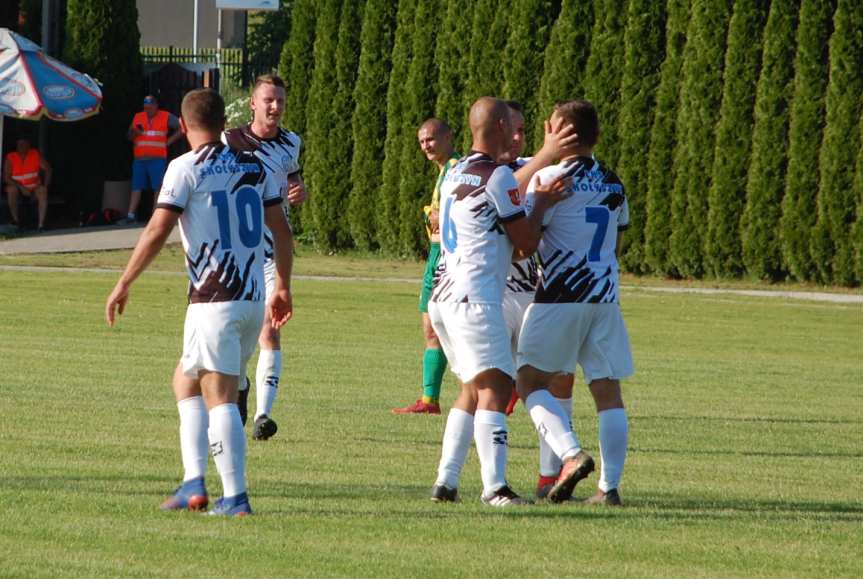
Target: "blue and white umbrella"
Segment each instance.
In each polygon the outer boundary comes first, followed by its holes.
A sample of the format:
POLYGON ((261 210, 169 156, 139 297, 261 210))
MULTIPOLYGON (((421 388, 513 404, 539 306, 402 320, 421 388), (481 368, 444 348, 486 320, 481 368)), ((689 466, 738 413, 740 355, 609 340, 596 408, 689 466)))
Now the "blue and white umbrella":
POLYGON ((5 28, 0 28, 0 143, 2 143, 2 120, 4 115, 24 119, 37 120, 44 116, 57 121, 75 121, 97 114, 102 100, 102 94, 98 84, 89 76, 76 71, 55 59, 46 55, 37 44, 5 28))

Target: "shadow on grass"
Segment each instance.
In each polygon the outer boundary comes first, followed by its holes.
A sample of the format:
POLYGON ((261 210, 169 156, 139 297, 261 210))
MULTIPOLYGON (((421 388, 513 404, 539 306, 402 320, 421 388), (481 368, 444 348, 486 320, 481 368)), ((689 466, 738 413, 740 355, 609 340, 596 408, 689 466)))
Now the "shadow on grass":
POLYGON ((711 416, 649 416, 635 415, 631 417, 632 422, 641 421, 662 421, 701 422, 705 421, 739 423, 766 423, 789 424, 819 424, 842 425, 858 425, 863 424, 863 420, 857 419, 837 419, 778 417, 733 417, 711 416))
POLYGON ((823 458, 854 459, 863 458, 863 452, 824 452, 820 451, 798 452, 745 451, 714 449, 673 449, 651 448, 633 446, 628 450, 632 453, 681 455, 735 456, 771 458, 790 458, 813 459, 823 458))
MULTIPOLYGON (((294 482, 287 484, 269 482, 252 486, 250 493, 253 503, 258 500, 270 502, 263 512, 267 515, 333 518, 457 520, 466 517, 493 520, 502 516, 529 519, 656 519, 672 521, 725 520, 736 519, 767 519, 780 522, 791 522, 806 518, 829 522, 863 522, 863 501, 788 501, 764 499, 721 499, 657 493, 624 496, 626 506, 620 509, 588 506, 576 501, 560 504, 543 502, 527 507, 500 509, 482 506, 477 498, 464 496, 462 504, 435 504, 430 502, 428 486, 397 484, 380 485, 308 483, 294 482), (272 501, 278 502, 279 508, 272 509, 272 501)), ((0 476, 0 484, 7 491, 51 491, 55 493, 79 495, 95 494, 134 497, 155 505, 173 489, 177 481, 158 476, 113 474, 86 476, 0 476)))

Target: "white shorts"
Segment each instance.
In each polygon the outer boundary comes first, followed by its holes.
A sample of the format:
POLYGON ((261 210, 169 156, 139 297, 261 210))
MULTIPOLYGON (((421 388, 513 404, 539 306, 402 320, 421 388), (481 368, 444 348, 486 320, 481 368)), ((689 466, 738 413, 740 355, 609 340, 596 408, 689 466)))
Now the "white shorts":
POLYGON ((512 354, 514 359, 516 355, 519 337, 525 313, 529 305, 533 302, 534 296, 534 292, 512 292, 507 290, 504 292, 503 305, 504 316, 510 338, 512 354))
POLYGON ((470 382, 481 372, 495 368, 514 378, 515 374, 514 362, 502 306, 498 304, 443 303, 429 302, 429 314, 434 330, 443 348, 452 370, 462 382, 470 382))
POLYGON ((205 370, 239 376, 244 373, 247 363, 254 351, 264 318, 264 303, 260 301, 225 301, 227 302, 196 303, 188 306, 184 329, 184 347, 181 359, 185 375, 197 378, 200 371, 205 370))
POLYGON ((269 300, 273 292, 275 283, 276 267, 274 260, 266 260, 264 266, 265 292, 266 300, 269 300))
POLYGON ((620 380, 631 376, 634 371, 628 335, 618 304, 557 303, 553 304, 535 303, 529 306, 525 315, 518 347, 517 368, 528 365, 547 372, 574 373, 576 365, 582 366, 587 384, 597 379, 608 378, 620 380))

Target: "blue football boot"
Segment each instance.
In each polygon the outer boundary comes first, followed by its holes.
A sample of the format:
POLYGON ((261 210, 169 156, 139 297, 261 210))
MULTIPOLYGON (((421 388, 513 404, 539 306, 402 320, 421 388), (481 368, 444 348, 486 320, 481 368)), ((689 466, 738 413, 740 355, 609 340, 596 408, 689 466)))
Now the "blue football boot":
POLYGON ((162 503, 160 507, 163 510, 204 510, 208 505, 209 501, 203 477, 191 479, 182 483, 167 500, 162 503))

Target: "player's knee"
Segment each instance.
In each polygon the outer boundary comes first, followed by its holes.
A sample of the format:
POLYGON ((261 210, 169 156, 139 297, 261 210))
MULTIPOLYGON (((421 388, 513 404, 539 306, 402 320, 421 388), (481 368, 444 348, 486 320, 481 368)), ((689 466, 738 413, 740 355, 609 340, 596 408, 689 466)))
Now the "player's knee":
POLYGON ((268 323, 263 326, 260 336, 259 334, 259 345, 262 349, 271 350, 280 350, 280 335, 279 331, 274 329, 268 323))
POLYGON ((4 186, 4 193, 8 196, 6 197, 10 197, 14 198, 17 197, 17 187, 9 185, 5 185, 7 186, 4 186))
POLYGON ((517 373, 516 386, 516 390, 519 396, 522 400, 526 400, 528 396, 537 390, 548 386, 543 383, 542 376, 543 374, 537 369, 529 365, 520 367, 517 373))
POLYGON ((624 406, 620 384, 618 380, 607 378, 592 380, 589 387, 594 400, 597 412, 618 408, 623 408, 624 406))

